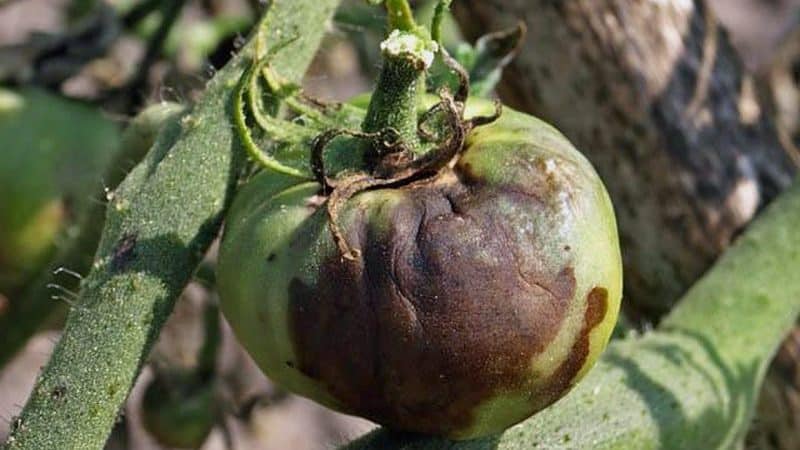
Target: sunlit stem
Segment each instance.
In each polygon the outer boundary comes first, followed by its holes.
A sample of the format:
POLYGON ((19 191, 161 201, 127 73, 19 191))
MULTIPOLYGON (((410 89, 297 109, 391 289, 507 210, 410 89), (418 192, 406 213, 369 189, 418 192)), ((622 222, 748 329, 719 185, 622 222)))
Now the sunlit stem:
POLYGON ((389 128, 396 130, 406 146, 413 150, 419 150, 418 123, 418 107, 421 96, 425 91, 425 76, 433 61, 434 56, 438 50, 438 45, 429 38, 412 31, 404 31, 394 30, 381 45, 383 57, 383 66, 362 127, 363 132, 374 133, 389 128))
POLYGON ((389 28, 390 31, 397 29, 403 31, 411 31, 416 30, 417 26, 413 16, 412 10, 407 0, 386 0, 385 5, 388 14, 389 28))

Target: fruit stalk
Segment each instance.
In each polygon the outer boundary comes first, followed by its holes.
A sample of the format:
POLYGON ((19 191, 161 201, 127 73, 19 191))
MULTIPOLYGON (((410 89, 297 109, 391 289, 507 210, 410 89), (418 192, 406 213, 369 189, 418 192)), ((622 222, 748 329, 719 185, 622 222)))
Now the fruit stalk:
POLYGON ((438 46, 427 34, 428 33, 415 25, 406 1, 387 1, 386 5, 389 18, 390 35, 381 45, 384 63, 362 127, 363 131, 374 134, 390 127, 397 131, 404 144, 413 151, 419 149, 419 139, 417 133, 418 109, 421 97, 426 92, 425 76, 432 63, 438 46))
MULTIPOLYGON (((106 224, 92 271, 83 282, 80 296, 69 314, 63 336, 38 381, 26 406, 14 423, 13 430, 3 449, 102 448, 134 381, 175 301, 218 232, 220 223, 235 189, 245 158, 229 119, 233 90, 254 50, 252 42, 211 81, 204 98, 181 121, 180 136, 173 146, 157 143, 142 163, 133 170, 115 193, 108 209, 106 224)), ((274 0, 256 29, 269 47, 281 45, 281 49, 273 53, 274 68, 284 79, 297 80, 303 74, 321 39, 325 27, 306 27, 307 23, 326 23, 339 3, 335 0, 274 0)))
POLYGON ((398 29, 404 31, 412 31, 417 27, 413 15, 412 10, 407 0, 386 0, 386 6, 390 29, 398 29))
POLYGON ((500 435, 476 441, 450 444, 440 439, 395 434, 381 429, 347 446, 347 450, 382 449, 426 450, 446 447, 452 449, 602 448, 734 448, 739 445, 752 419, 754 406, 764 374, 774 352, 800 312, 800 282, 793 269, 800 264, 800 233, 796 232, 800 219, 800 183, 777 199, 721 259, 708 274, 695 285, 654 332, 613 341, 595 368, 575 390, 556 404, 500 435))

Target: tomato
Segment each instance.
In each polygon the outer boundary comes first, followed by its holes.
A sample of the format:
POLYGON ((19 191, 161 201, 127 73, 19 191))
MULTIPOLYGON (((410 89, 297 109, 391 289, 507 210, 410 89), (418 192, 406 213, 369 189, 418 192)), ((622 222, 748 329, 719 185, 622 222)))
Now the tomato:
MULTIPOLYGON (((560 398, 587 372, 607 344, 618 314, 622 289, 621 258, 613 208, 603 184, 587 160, 554 128, 531 116, 507 109, 494 123, 469 130, 460 155, 434 175, 393 186, 358 193, 341 205, 337 226, 353 253, 345 256, 334 237, 322 185, 267 171, 261 173, 242 189, 229 213, 219 256, 218 283, 224 313, 242 343, 270 379, 292 391, 343 412, 362 416, 394 429, 443 435, 458 440, 494 434, 530 416, 560 398)), ((465 115, 469 117, 492 112, 492 104, 484 100, 468 100, 465 115)))
POLYGON ((93 108, 34 89, 26 89, 15 92, 0 89, 0 141, 3 149, 0 153, 0 292, 8 293, 22 283, 47 261, 57 245, 59 236, 89 205, 91 196, 102 184, 102 170, 108 163, 118 145, 119 134, 117 126, 93 108))
POLYGON ((215 406, 214 386, 212 380, 201 380, 191 374, 170 374, 168 377, 157 376, 145 390, 142 406, 142 417, 145 428, 158 442, 168 447, 197 449, 202 447, 217 422, 218 416, 215 406))

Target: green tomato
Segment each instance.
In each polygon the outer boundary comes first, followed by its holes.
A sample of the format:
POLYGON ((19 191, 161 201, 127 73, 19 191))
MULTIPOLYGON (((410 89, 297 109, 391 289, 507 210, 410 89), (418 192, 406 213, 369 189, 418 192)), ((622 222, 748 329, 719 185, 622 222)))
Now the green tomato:
MULTIPOLYGON (((434 177, 396 188, 372 190, 356 195, 343 207, 339 225, 350 246, 359 251, 355 262, 343 258, 332 236, 319 186, 264 171, 243 188, 230 211, 219 256, 218 279, 223 311, 241 342, 269 378, 288 389, 343 412, 362 416, 394 429, 470 439, 500 432, 556 401, 584 376, 607 344, 617 318, 622 290, 621 259, 613 208, 603 185, 588 161, 557 130, 535 118, 507 109, 495 123, 471 130, 459 159, 434 177)), ((469 100, 466 116, 491 113, 493 106, 484 100, 469 100)))
POLYGON ((211 380, 201 380, 193 373, 181 374, 180 373, 156 377, 147 388, 143 397, 142 412, 143 423, 147 431, 161 444, 169 447, 198 449, 203 445, 217 422, 217 413, 215 408, 214 385, 211 380))
POLYGON ((118 145, 118 127, 95 109, 34 89, 27 89, 15 92, 0 89, 0 228, 0 292, 8 292, 18 286, 48 259, 54 249, 58 236, 88 206, 91 196, 102 183, 101 174, 118 145))

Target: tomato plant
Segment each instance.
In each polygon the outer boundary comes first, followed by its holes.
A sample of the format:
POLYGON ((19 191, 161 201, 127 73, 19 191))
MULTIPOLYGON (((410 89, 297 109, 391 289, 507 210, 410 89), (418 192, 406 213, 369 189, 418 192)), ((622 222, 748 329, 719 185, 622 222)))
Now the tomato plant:
MULTIPOLYGON (((105 226, 90 270, 73 275, 81 291, 72 296, 64 333, 3 448, 100 448, 119 419, 119 411, 175 303, 226 220, 217 276, 224 311, 236 334, 264 372, 288 388, 338 410, 367 417, 386 425, 347 448, 730 448, 740 443, 753 415, 754 403, 773 351, 797 317, 800 283, 788 269, 798 262, 800 190, 788 191, 652 331, 620 333, 608 344, 621 296, 620 251, 610 198, 591 165, 560 132, 536 118, 479 98, 498 77, 496 47, 514 48, 524 27, 496 36, 451 58, 441 45, 435 25, 430 33, 414 24, 404 0, 387 1, 391 31, 382 47, 384 62, 376 91, 342 104, 324 103, 307 95, 297 84, 338 2, 334 0, 274 0, 242 50, 204 87, 205 95, 144 140, 152 149, 117 188, 108 190, 105 226), (467 80, 466 73, 492 76, 467 80), (501 432, 535 412, 527 421, 501 432)), ((163 443, 198 446, 213 427, 252 416, 233 398, 218 399, 216 389, 234 384, 213 363, 191 374, 165 371, 145 390, 145 427, 163 443)), ((571 32, 552 36, 574 44, 586 23, 592 44, 576 53, 578 77, 560 69, 558 55, 546 54, 536 77, 581 79, 595 87, 609 73, 628 84, 630 58, 610 58, 611 72, 589 67, 591 52, 614 48, 618 34, 594 33, 614 20, 568 20, 622 5, 618 2, 583 2, 578 9, 563 3, 509 1, 500 8, 506 14, 534 3, 537 23, 554 21, 571 32)), ((653 122, 623 122, 651 104, 608 110, 609 128, 627 128, 613 143, 638 159, 650 150, 630 147, 627 132, 648 140, 653 122)), ((17 329, 14 304, 5 314, 1 330, 17 329)), ((672 3, 629 2, 649 14, 672 3)), ((613 90, 586 95, 589 105, 619 95, 613 90)), ((568 118, 577 121, 604 109, 575 108, 568 118)), ((216 286, 209 260, 202 271, 208 293, 216 286)), ((562 118, 559 122, 576 143, 586 138, 562 118)), ((614 168, 622 180, 637 175, 624 164, 614 168)), ((499 4, 472 1, 476 15, 499 4)), ((617 204, 632 216, 640 212, 625 198, 617 204)), ((696 93, 720 99, 713 72, 711 90, 696 93)), ((603 121, 588 134, 607 139, 603 121)), ((724 58, 696 70, 725 69, 724 58)), ((165 36, 169 24, 155 33, 154 45, 165 36)), ((647 239, 628 232, 625 244, 647 239)), ((531 29, 541 39, 548 26, 531 29)), ((579 96, 593 92, 572 84, 579 96)))

